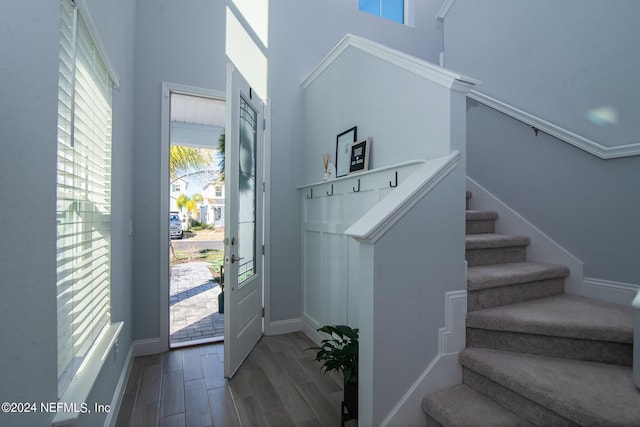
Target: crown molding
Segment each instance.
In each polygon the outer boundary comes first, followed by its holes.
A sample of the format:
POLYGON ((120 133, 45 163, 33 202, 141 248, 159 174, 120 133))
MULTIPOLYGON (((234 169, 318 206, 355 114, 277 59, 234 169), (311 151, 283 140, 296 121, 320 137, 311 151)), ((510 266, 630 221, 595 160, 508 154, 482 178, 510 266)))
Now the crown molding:
POLYGON ((436 20, 444 21, 445 18, 455 1, 456 0, 445 0, 441 8, 436 16, 436 20))
POLYGON ((408 71, 426 78, 446 88, 465 93, 469 91, 474 85, 479 84, 478 80, 459 74, 405 53, 361 37, 347 34, 302 82, 302 86, 305 90, 318 78, 346 51, 350 48, 354 48, 393 64, 408 71))

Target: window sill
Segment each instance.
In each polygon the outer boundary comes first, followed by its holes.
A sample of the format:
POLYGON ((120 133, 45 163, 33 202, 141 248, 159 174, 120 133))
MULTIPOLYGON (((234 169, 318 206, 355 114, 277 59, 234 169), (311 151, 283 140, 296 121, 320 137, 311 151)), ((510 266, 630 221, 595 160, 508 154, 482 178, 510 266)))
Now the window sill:
POLYGON ((124 322, 116 322, 106 327, 96 341, 94 346, 83 362, 75 376, 59 400, 59 402, 66 404, 71 411, 61 411, 57 413, 52 422, 52 426, 60 426, 75 422, 82 412, 92 411, 93 407, 88 405, 86 401, 93 386, 106 360, 124 325, 124 322))

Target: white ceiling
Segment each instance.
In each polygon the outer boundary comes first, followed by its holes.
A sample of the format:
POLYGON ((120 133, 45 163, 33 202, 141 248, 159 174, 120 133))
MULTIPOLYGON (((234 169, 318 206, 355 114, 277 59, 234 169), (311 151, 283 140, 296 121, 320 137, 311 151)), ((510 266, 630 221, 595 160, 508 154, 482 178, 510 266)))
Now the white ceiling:
POLYGON ((225 102, 221 100, 178 94, 171 94, 171 121, 224 128, 225 126, 225 102))

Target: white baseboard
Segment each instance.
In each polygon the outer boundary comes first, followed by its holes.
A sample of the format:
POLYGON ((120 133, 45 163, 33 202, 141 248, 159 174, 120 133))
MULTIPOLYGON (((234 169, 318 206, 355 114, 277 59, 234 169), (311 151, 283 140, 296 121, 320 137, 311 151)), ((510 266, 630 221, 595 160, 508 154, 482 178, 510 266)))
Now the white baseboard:
POLYGON ((459 352, 465 348, 467 300, 467 294, 466 290, 447 292, 445 296, 445 326, 439 329, 438 336, 439 347, 437 356, 426 368, 417 380, 405 394, 383 421, 380 426, 412 426, 425 425, 425 415, 422 411, 422 399, 430 394, 458 384, 462 384, 462 368, 459 362, 459 352))
POLYGON ((322 340, 326 338, 326 336, 323 336, 316 330, 323 325, 320 325, 314 320, 303 314, 302 327, 302 331, 318 346, 322 340))
POLYGON ((296 332, 303 330, 302 322, 302 318, 295 318, 293 319, 289 319, 269 322, 265 327, 265 335, 278 335, 296 332))
POLYGON ((527 249, 527 259, 534 261, 554 263, 566 265, 570 271, 570 276, 565 279, 565 293, 576 295, 583 295, 584 291, 583 274, 583 263, 521 215, 509 207, 486 189, 472 179, 467 176, 467 189, 474 193, 470 202, 473 209, 479 209, 492 210, 498 212, 500 218, 496 222, 496 232, 515 235, 525 235, 530 238, 531 244, 527 249))
POLYGON ((137 340, 132 342, 133 349, 133 353, 134 357, 151 355, 160 353, 169 350, 163 346, 160 338, 150 338, 152 339, 137 340))
POLYGON ((107 427, 114 427, 117 420, 117 418, 124 395, 135 356, 134 355, 134 347, 132 342, 129 348, 122 371, 119 378, 110 406, 110 410, 106 416, 104 426, 107 427))
POLYGON ((598 279, 589 277, 584 277, 584 296, 624 305, 631 305, 634 298, 640 289, 640 284, 632 284, 598 279))

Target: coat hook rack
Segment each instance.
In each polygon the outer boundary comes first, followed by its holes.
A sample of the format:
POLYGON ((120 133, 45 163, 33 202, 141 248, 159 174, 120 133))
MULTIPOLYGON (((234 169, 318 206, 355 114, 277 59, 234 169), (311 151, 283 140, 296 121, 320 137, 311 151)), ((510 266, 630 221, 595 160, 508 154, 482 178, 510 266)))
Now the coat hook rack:
POLYGON ((331 184, 331 193, 327 192, 329 191, 326 192, 327 196, 332 196, 334 192, 333 184, 331 184))
POLYGON ((310 194, 306 195, 307 200, 308 199, 312 199, 313 197, 313 188, 310 188, 310 194))
POLYGON ((395 183, 392 183, 392 181, 389 181, 389 186, 392 188, 397 187, 398 183, 398 173, 399 172, 395 171, 395 183))
POLYGON ((356 187, 352 187, 353 192, 359 192, 360 190, 360 178, 358 178, 357 183, 357 189, 356 187))

